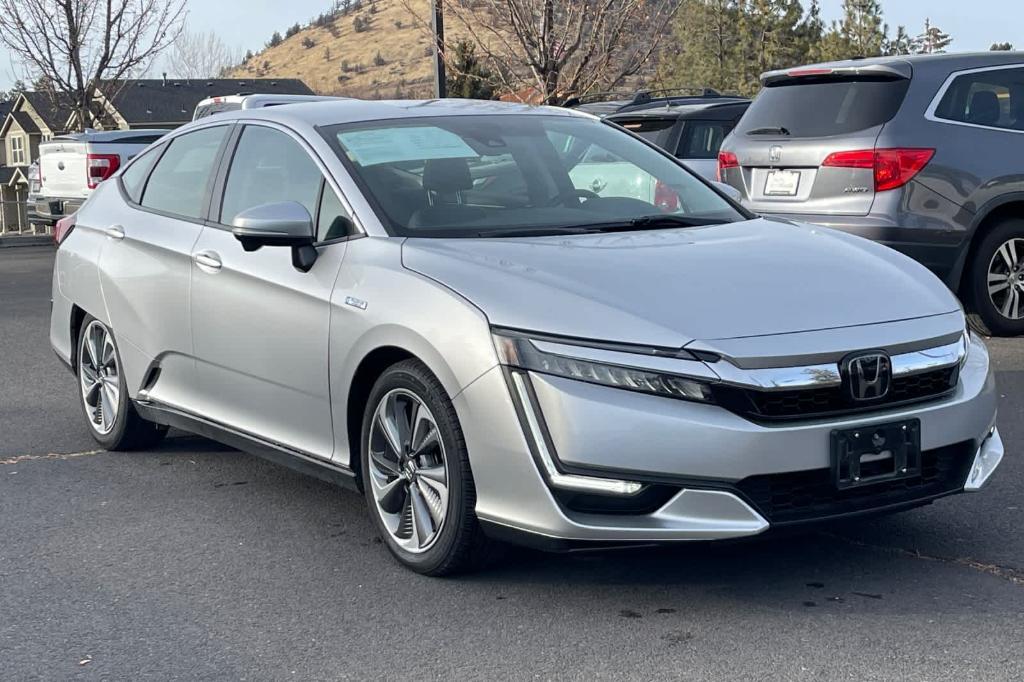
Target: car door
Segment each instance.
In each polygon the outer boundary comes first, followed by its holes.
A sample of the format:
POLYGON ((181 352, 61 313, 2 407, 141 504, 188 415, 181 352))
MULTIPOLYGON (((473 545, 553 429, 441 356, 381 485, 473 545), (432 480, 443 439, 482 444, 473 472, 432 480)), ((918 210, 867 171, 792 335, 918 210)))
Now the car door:
POLYGON ((202 220, 209 198, 217 160, 231 128, 227 125, 217 125, 181 135, 139 157, 118 179, 123 200, 100 228, 106 236, 100 258, 102 287, 112 329, 117 336, 131 394, 144 387, 151 398, 176 407, 188 407, 194 383, 189 297, 192 249, 203 229, 202 220))
POLYGON ((229 164, 222 172, 222 188, 211 207, 210 221, 193 249, 191 308, 201 414, 206 418, 264 440, 325 459, 333 453, 333 433, 329 398, 328 345, 331 294, 345 251, 350 215, 318 158, 299 136, 284 128, 262 123, 245 125, 241 130, 229 164), (296 201, 307 208, 318 232, 318 259, 307 273, 294 268, 289 247, 265 247, 247 253, 229 229, 233 217, 249 208, 284 201, 296 201))

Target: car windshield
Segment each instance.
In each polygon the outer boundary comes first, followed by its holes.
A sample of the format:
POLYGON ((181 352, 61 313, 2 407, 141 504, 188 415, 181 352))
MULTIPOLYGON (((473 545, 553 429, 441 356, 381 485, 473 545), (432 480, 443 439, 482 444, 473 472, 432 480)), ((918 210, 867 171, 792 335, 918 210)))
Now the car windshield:
POLYGON ((491 237, 627 229, 661 229, 739 221, 747 217, 710 187, 668 157, 621 130, 588 117, 533 115, 506 115, 429 117, 323 127, 323 134, 345 162, 391 234, 412 237, 491 237))

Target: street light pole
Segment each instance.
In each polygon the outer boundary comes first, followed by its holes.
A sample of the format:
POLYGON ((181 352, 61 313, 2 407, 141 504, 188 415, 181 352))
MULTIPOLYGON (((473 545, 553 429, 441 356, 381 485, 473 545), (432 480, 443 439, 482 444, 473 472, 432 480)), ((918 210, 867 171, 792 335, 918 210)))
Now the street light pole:
POLYGON ((433 30, 435 43, 434 47, 435 57, 435 97, 444 99, 447 95, 445 65, 443 56, 445 47, 444 40, 443 7, 443 0, 433 0, 434 5, 433 14, 433 30))

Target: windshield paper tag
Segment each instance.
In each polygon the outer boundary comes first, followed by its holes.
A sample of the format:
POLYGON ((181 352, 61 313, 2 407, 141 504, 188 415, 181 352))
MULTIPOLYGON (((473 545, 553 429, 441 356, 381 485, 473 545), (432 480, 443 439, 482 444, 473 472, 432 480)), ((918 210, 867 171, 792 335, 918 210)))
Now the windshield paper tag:
POLYGON ((480 156, 457 135, 441 128, 428 126, 398 127, 385 129, 361 130, 338 133, 338 138, 354 161, 365 167, 377 164, 429 159, 454 158, 475 158, 480 156))

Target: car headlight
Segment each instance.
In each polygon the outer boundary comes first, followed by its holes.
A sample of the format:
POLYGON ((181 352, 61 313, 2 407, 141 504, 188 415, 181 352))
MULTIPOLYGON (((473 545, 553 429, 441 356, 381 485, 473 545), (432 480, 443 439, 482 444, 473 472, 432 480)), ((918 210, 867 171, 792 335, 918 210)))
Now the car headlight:
MULTIPOLYGON (((534 342, 535 337, 524 334, 502 330, 494 330, 492 335, 500 362, 509 367, 567 378, 617 388, 685 400, 704 402, 713 402, 713 395, 709 384, 691 377, 609 363, 542 350, 534 342)), ((573 341, 557 341, 559 348, 571 348, 573 341)), ((623 352, 613 346, 607 346, 602 349, 623 352)))

